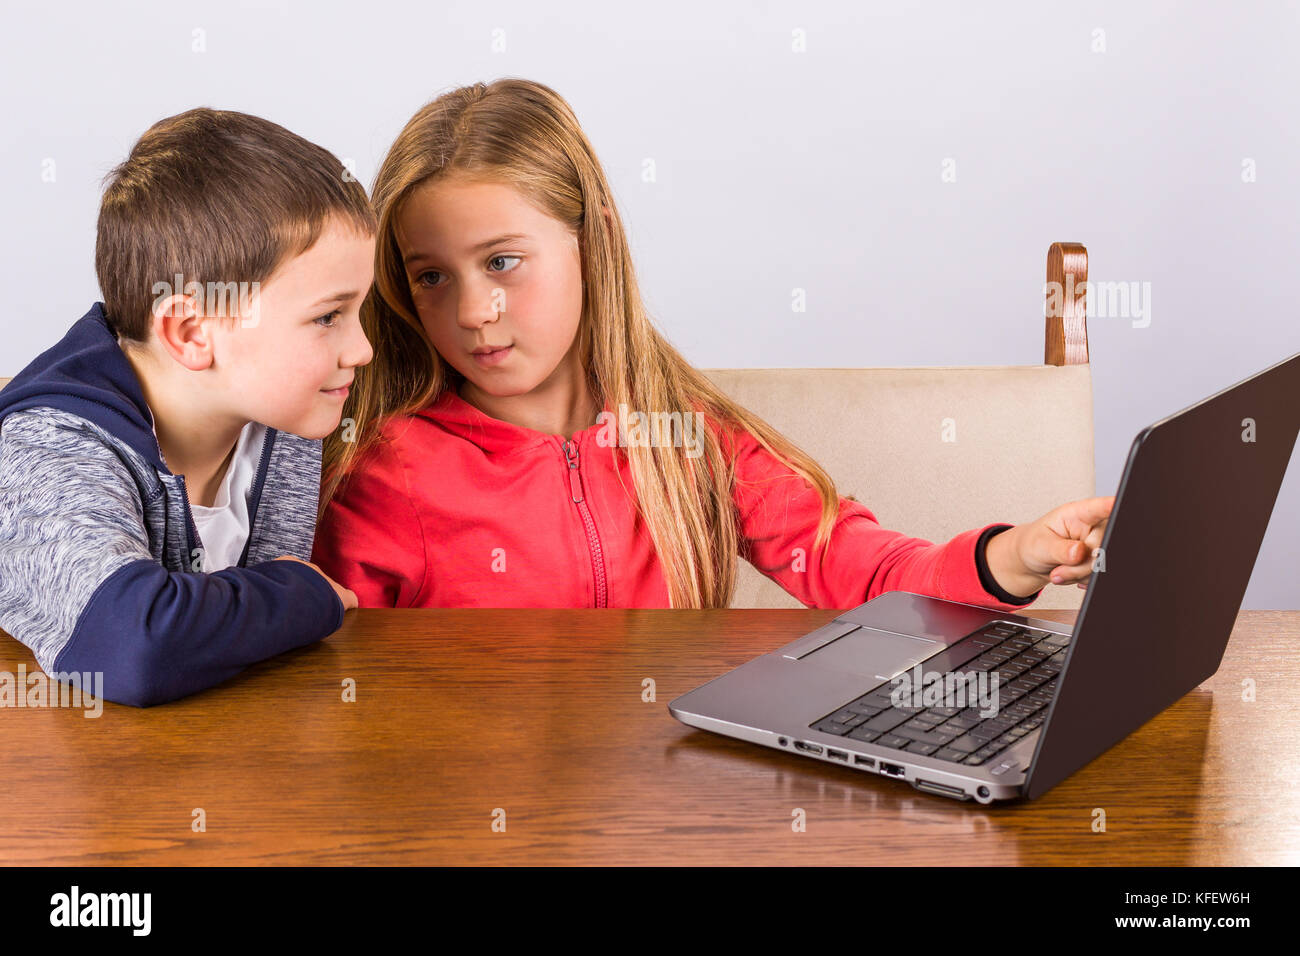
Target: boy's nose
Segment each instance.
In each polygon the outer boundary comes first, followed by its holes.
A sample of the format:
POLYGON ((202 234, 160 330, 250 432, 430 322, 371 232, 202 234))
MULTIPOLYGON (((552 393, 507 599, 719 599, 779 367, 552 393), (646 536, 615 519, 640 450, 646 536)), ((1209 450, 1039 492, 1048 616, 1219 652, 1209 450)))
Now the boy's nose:
POLYGON ((373 357, 373 348, 359 323, 355 326, 355 335, 349 343, 349 348, 345 354, 346 361, 342 363, 347 367, 363 366, 369 364, 373 357))

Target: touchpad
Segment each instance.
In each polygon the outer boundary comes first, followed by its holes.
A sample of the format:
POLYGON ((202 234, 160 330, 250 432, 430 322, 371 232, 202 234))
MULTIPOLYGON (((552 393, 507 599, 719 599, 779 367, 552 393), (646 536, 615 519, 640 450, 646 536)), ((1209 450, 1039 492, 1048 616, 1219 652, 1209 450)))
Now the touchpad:
POLYGON ((862 627, 800 658, 800 663, 810 663, 829 669, 884 681, 933 655, 943 646, 938 642, 862 627))

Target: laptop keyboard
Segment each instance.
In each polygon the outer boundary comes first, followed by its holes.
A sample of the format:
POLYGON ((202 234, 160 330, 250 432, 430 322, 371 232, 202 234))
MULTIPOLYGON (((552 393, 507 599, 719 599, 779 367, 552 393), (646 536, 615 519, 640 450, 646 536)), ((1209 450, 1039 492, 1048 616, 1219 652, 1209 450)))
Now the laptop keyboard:
POLYGON ((947 673, 987 672, 999 674, 997 716, 982 718, 979 703, 969 707, 898 707, 891 702, 892 682, 886 682, 809 726, 821 732, 968 765, 982 764, 1038 727, 1045 717, 1071 637, 1008 623, 995 623, 954 644, 948 649, 977 649, 975 657, 947 673))

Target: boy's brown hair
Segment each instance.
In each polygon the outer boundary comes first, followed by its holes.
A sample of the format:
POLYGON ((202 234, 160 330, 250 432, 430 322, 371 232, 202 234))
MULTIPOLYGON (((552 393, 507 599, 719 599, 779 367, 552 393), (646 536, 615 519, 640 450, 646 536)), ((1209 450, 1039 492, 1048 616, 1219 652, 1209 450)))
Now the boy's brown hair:
POLYGON ((378 223, 364 189, 333 154, 272 122, 240 112, 198 108, 158 121, 138 139, 127 158, 108 174, 98 219, 95 264, 109 326, 127 342, 146 343, 151 329, 155 282, 173 284, 178 273, 186 283, 265 282, 283 262, 307 250, 317 240, 330 216, 336 214, 362 234, 374 235, 378 223))

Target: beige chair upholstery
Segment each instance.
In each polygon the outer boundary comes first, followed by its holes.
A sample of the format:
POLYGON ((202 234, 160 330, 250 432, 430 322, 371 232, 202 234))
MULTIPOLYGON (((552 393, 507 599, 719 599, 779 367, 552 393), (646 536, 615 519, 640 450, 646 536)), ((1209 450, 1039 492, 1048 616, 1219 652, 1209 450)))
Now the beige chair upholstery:
MULTIPOLYGON (((1083 322, 1085 305, 1081 296, 1048 315, 1044 366, 773 369, 722 369, 702 370, 725 394, 775 427, 827 470, 841 495, 854 497, 872 511, 884 527, 939 543, 961 532, 995 522, 1020 523, 1036 519, 1062 503, 1095 495, 1092 393, 1083 322)), ((803 605, 742 560, 732 607, 799 608, 803 605)), ((1086 252, 1081 245, 1057 243, 1049 250, 1049 282, 1070 270, 1081 294, 1086 276, 1086 252)), ((1079 608, 1085 592, 1072 585, 1048 585, 1031 608, 1079 608)))
MULTIPOLYGON (((832 477, 840 494, 853 497, 870 509, 884 527, 936 542, 945 542, 960 532, 995 522, 1020 523, 1036 519, 1061 503, 1094 495, 1091 385, 1088 365, 918 368, 703 370, 725 394, 762 418, 814 458, 832 477)), ((799 602, 743 561, 732 607, 802 607, 799 602)), ((1033 607, 1078 608, 1084 592, 1073 586, 1048 586, 1033 607)))
MULTIPOLYGON (((884 527, 938 543, 991 522, 1021 523, 1035 519, 1062 503, 1095 495, 1092 398, 1082 291, 1086 277, 1086 252, 1080 244, 1054 243, 1048 253, 1048 281, 1062 282, 1064 273, 1073 273, 1077 297, 1047 311, 1044 364, 1040 366, 777 369, 718 369, 702 371, 727 395, 771 424, 817 460, 835 480, 840 495, 852 496, 869 508, 884 527)), ((732 608, 800 608, 799 602, 742 560, 732 608)), ((1031 608, 1079 608, 1084 592, 1073 586, 1047 586, 1031 608)), ((0 377, 0 389, 11 380, 0 377)))

